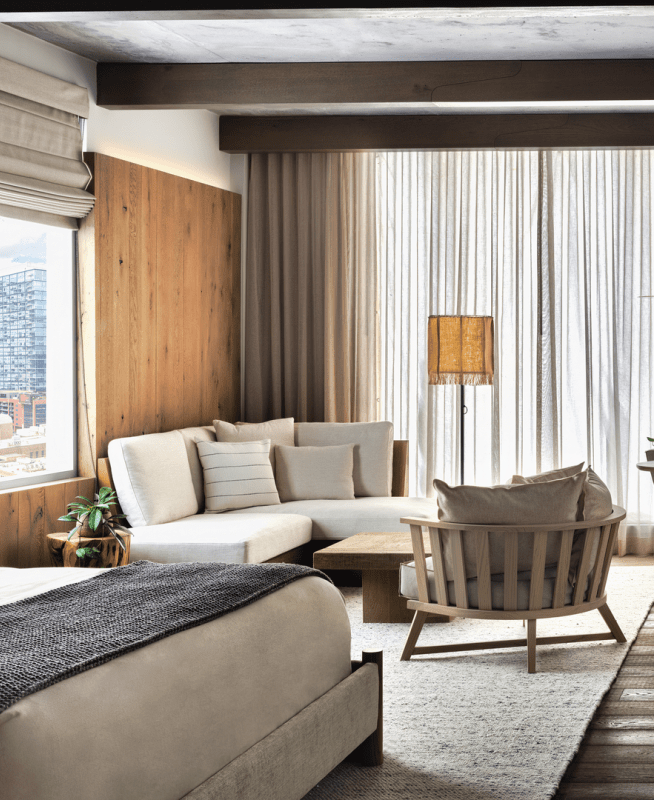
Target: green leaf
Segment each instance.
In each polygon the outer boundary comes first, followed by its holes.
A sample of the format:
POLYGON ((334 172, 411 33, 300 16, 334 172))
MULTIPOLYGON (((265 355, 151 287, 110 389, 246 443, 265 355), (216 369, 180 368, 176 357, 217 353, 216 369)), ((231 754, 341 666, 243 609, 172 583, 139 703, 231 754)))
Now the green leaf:
POLYGON ((647 436, 648 441, 654 443, 654 438, 648 437, 647 436))
POLYGON ((126 548, 123 541, 122 537, 114 530, 110 528, 112 534, 117 541, 119 545, 123 550, 125 552, 126 552, 126 548))
POLYGON ((91 530, 96 531, 102 518, 102 510, 98 508, 94 508, 90 510, 88 517, 89 522, 89 526, 91 530))
POLYGON ((77 521, 76 517, 72 516, 71 514, 67 514, 58 518, 59 521, 77 521))
POLYGON ((81 526, 78 526, 72 530, 69 534, 67 538, 67 541, 70 541, 74 534, 81 530, 81 526))
POLYGON ((76 550, 76 554, 79 558, 83 558, 87 556, 91 556, 95 554, 100 554, 101 551, 97 548, 93 547, 83 547, 76 550))
POLYGON ((128 535, 134 535, 133 530, 125 527, 115 522, 113 526, 116 530, 117 529, 122 531, 128 535))
POLYGON ((112 494, 112 489, 109 487, 101 487, 99 491, 99 500, 102 502, 106 502, 107 498, 112 494))

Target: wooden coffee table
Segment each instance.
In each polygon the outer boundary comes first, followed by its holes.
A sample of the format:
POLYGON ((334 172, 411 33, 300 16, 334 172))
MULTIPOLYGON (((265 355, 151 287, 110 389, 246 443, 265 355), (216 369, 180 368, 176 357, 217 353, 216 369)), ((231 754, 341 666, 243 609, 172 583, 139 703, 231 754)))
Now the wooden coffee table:
MULTIPOLYGON (((406 599, 399 596, 399 568, 402 563, 413 560, 413 552, 411 544, 411 535, 408 531, 394 533, 360 533, 342 540, 314 553, 313 564, 316 569, 339 570, 361 570, 363 591, 363 621, 368 623, 411 622, 414 614, 406 609, 406 599)), ((423 534, 426 555, 431 553, 428 534, 423 534)), ((434 621, 448 622, 450 617, 437 617, 434 621)))

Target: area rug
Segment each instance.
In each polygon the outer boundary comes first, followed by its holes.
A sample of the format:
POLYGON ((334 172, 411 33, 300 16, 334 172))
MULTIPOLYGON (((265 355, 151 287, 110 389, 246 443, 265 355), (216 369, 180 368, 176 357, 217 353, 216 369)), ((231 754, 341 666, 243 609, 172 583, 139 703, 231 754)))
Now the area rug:
MULTIPOLYGON (((361 589, 343 589, 352 628, 353 658, 360 658, 360 649, 380 645, 384 651, 384 765, 368 769, 345 761, 309 792, 305 800, 491 800, 544 800, 551 798, 580 744, 594 712, 612 682, 654 599, 654 567, 612 566, 607 587, 609 605, 627 637, 627 644, 603 642, 541 646, 537 650, 537 674, 528 675, 526 648, 416 657, 407 663, 399 660, 408 624, 362 624, 361 589)), ((449 624, 426 624, 419 643, 439 644, 524 637, 522 622, 456 620, 449 624)), ((607 631, 598 611, 538 623, 538 636, 590 633, 607 631)))

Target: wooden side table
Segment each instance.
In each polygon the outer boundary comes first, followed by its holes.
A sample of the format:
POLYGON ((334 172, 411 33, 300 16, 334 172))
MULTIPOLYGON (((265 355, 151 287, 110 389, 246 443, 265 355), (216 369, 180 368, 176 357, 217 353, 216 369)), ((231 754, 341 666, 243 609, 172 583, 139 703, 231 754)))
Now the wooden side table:
MULTIPOLYGON (((407 599, 399 596, 399 569, 401 564, 413 560, 411 533, 407 532, 387 533, 360 533, 342 540, 314 553, 313 566, 318 569, 337 570, 361 570, 363 593, 363 621, 369 623, 411 622, 415 614, 406 607, 407 599)), ((423 534, 426 555, 431 553, 428 534, 423 534)), ((450 622, 450 617, 434 616, 434 622, 450 622)))
POLYGON ((644 471, 649 472, 653 482, 654 482, 654 461, 647 461, 645 462, 638 462, 636 465, 638 469, 644 471))
POLYGON ((76 534, 71 540, 67 541, 68 533, 51 533, 47 535, 49 552, 52 566, 59 567, 111 567, 127 565, 129 561, 131 535, 122 535, 126 550, 124 551, 113 536, 98 538, 78 538, 76 534), (93 557, 78 558, 75 551, 81 547, 88 547, 97 548, 101 552, 93 557))

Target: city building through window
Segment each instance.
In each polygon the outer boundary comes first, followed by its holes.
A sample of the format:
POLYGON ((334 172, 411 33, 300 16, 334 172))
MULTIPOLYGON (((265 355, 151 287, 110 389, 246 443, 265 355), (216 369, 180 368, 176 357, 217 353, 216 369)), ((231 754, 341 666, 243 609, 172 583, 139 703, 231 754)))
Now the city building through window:
POLYGON ((0 216, 0 489, 74 476, 76 464, 74 431, 75 411, 74 379, 75 361, 74 270, 74 231, 0 216))

